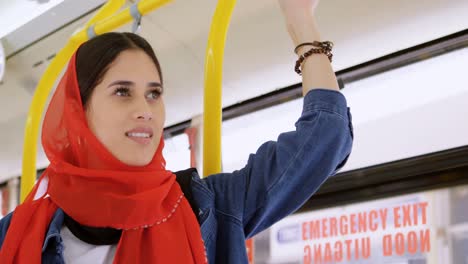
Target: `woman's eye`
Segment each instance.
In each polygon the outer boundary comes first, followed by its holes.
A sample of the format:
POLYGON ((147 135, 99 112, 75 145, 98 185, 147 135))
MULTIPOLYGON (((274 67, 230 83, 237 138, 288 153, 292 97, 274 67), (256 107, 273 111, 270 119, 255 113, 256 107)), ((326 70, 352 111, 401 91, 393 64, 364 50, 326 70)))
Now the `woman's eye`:
POLYGON ((161 91, 159 90, 155 90, 151 91, 148 95, 148 99, 154 99, 152 100, 159 98, 160 94, 161 96, 161 91))
POLYGON ((128 88, 124 87, 120 87, 115 90, 115 94, 118 96, 121 96, 126 97, 130 95, 130 92, 128 88))

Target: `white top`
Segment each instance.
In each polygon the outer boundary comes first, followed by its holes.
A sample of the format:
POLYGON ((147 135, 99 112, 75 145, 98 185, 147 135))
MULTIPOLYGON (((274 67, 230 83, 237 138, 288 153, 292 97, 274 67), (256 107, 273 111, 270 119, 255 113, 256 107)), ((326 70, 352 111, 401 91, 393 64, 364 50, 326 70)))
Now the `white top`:
POLYGON ((73 235, 69 229, 64 225, 61 230, 61 236, 63 240, 64 247, 64 251, 63 251, 65 263, 70 264, 87 264, 91 263, 102 264, 112 264, 115 255, 116 249, 116 245, 104 245, 100 246, 92 245, 82 241, 73 235))

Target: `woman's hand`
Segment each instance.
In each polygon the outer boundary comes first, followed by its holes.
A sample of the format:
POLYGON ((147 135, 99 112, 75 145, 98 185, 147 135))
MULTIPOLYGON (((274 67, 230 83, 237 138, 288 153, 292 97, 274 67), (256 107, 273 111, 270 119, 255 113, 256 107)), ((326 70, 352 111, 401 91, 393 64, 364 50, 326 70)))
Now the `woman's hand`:
MULTIPOLYGON (((318 4, 319 0, 278 0, 283 13, 288 31, 295 47, 298 45, 306 42, 321 41, 320 35, 315 22, 315 11, 318 4)), ((312 89, 321 88, 339 91, 339 89, 335 74, 326 55, 322 54, 313 54, 304 61, 302 65, 303 95, 312 89)), ((298 50, 298 54, 302 54, 312 47, 304 46, 298 50)))
POLYGON ((315 23, 315 10, 320 0, 279 0, 279 3, 284 16, 287 28, 294 45, 297 45, 304 42, 311 42, 315 40, 320 41, 320 37, 317 29, 315 23))

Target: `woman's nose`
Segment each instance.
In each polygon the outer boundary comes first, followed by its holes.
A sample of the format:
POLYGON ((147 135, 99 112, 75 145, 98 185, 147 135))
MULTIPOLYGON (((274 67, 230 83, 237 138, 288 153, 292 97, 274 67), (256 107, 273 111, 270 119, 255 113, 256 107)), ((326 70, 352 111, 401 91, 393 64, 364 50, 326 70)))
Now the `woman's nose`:
POLYGON ((143 120, 148 121, 152 120, 152 114, 153 113, 149 112, 144 111, 146 112, 141 112, 136 115, 136 118, 140 120, 143 120))
POLYGON ((134 118, 140 120, 148 121, 152 120, 153 116, 153 114, 150 108, 150 107, 146 101, 141 101, 137 103, 136 111, 134 113, 134 118))

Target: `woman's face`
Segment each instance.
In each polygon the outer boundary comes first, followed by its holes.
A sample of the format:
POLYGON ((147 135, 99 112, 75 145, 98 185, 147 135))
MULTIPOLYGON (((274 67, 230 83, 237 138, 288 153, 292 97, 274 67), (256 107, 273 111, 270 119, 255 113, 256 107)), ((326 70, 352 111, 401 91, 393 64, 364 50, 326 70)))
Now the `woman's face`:
POLYGON ((158 147, 162 133, 165 120, 165 109, 162 97, 161 79, 154 63, 144 51, 138 50, 125 50, 119 54, 115 60, 109 67, 102 80, 94 89, 86 106, 86 115, 89 127, 102 144, 120 161, 130 166, 143 166, 150 163, 158 147))

